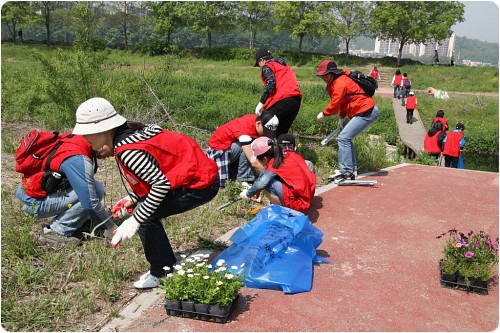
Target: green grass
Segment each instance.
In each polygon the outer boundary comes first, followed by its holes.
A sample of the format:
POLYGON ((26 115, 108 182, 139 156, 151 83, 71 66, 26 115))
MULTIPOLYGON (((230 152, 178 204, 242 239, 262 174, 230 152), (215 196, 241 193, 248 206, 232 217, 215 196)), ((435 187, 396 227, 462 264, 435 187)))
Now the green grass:
MULTIPOLYGON (((2 152, 12 154, 26 128, 37 127, 48 129, 70 130, 73 126, 75 110, 87 94, 97 94, 110 100, 119 111, 130 119, 160 124, 167 128, 177 130, 194 137, 204 149, 209 136, 218 125, 253 111, 262 91, 259 68, 253 68, 253 59, 239 56, 229 60, 219 61, 192 56, 184 57, 173 55, 154 57, 119 51, 104 51, 101 58, 73 54, 68 48, 48 48, 44 46, 22 46, 2 43, 2 152), (34 54, 47 61, 35 61, 34 54)), ((4 181, 4 174, 14 173, 13 165, 2 164, 2 326, 9 331, 67 331, 96 330, 85 321, 95 322, 94 315, 116 316, 120 307, 127 299, 131 283, 148 269, 138 236, 116 249, 111 249, 100 239, 86 240, 81 247, 54 250, 37 242, 36 237, 45 221, 25 215, 14 195, 17 184, 4 181)), ((316 115, 330 102, 324 83, 312 74, 321 57, 299 57, 294 54, 287 60, 294 67, 303 95, 301 109, 291 129, 297 137, 299 153, 316 165, 319 186, 326 184, 326 178, 338 167, 336 145, 321 146, 319 142, 337 126, 337 117, 330 117, 322 122, 316 122, 316 115)), ((175 252, 186 253, 205 246, 213 246, 216 238, 252 219, 251 211, 257 204, 240 200, 220 211, 216 208, 233 199, 240 189, 228 186, 209 203, 193 210, 164 220, 164 225, 175 252)), ((498 97, 454 96, 447 102, 427 96, 419 96, 419 111, 425 125, 430 123, 437 109, 444 109, 451 125, 459 121, 466 124, 467 150, 498 153, 498 97)), ((381 117, 354 141, 361 173, 400 163, 400 156, 386 157, 386 143, 396 145, 401 152, 391 98, 375 97, 381 117)), ((498 69, 450 67, 414 66, 401 68, 410 73, 417 90, 432 86, 451 91, 498 91, 498 69)), ((102 162, 97 178, 105 183, 107 194, 104 202, 109 207, 124 194, 116 166, 111 159, 102 162)), ((335 57, 341 67, 348 68, 369 65, 370 59, 335 57)), ((422 156, 417 162, 427 164, 429 160, 422 156)))

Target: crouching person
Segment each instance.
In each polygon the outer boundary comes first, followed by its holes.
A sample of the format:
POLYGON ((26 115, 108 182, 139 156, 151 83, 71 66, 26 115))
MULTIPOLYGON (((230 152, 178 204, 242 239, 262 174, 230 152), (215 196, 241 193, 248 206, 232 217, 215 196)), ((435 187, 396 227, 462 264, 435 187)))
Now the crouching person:
POLYGON ((264 167, 257 180, 249 189, 244 189, 239 195, 244 199, 249 199, 262 190, 264 190, 266 196, 272 204, 284 206, 304 213, 310 206, 315 191, 316 181, 316 176, 309 168, 305 161, 299 154, 292 152, 288 152, 284 155, 281 147, 271 139, 267 137, 258 137, 251 145, 253 155, 252 160, 258 160, 264 167))
POLYGON ((114 107, 106 100, 101 98, 92 98, 81 104, 76 113, 76 125, 72 133, 84 135, 101 158, 114 155, 123 173, 133 192, 112 209, 120 216, 126 215, 128 206, 136 206, 132 214, 116 230, 111 242, 112 247, 118 246, 138 232, 140 237, 146 258, 150 265, 150 271, 143 275, 133 284, 137 289, 158 287, 165 273, 164 266, 173 267, 176 261, 171 245, 161 222, 162 218, 185 212, 208 202, 215 197, 219 189, 218 169, 216 163, 208 158, 196 142, 190 137, 163 129, 156 125, 145 125, 129 122, 115 111, 114 107))

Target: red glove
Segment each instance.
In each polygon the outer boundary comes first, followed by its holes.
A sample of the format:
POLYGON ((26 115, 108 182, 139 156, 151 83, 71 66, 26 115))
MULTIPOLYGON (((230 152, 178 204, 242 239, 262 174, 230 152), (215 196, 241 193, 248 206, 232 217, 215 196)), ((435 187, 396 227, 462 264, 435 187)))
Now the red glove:
POLYGON ((113 218, 118 219, 126 217, 132 214, 133 212, 134 206, 133 202, 130 197, 128 195, 116 203, 113 207, 111 211, 112 214, 113 212, 113 218), (124 207, 127 205, 129 208, 124 207))

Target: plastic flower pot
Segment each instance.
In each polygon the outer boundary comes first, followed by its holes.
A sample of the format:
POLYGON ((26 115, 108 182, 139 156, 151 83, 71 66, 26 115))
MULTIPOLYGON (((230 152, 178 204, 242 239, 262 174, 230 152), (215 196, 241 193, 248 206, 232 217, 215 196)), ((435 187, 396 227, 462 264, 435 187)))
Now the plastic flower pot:
POLYGON ((195 309, 194 306, 194 302, 182 301, 181 300, 181 305, 183 312, 183 317, 190 317, 194 316, 195 309))
POLYGON ((207 304, 200 303, 196 303, 195 302, 194 307, 199 319, 204 320, 210 320, 210 316, 208 316, 209 312, 209 305, 207 304))
POLYGON ((166 299, 165 301, 165 305, 167 312, 167 314, 171 315, 176 316, 180 314, 181 306, 181 302, 179 301, 174 301, 166 299))

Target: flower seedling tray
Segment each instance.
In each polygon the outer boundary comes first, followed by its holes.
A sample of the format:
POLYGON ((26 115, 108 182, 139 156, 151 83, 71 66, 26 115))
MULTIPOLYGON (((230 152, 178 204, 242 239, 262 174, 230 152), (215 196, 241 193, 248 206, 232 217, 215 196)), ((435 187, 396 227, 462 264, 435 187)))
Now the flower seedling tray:
POLYGON ((232 314, 238 300, 239 296, 238 294, 231 304, 228 313, 225 315, 216 315, 208 313, 201 313, 194 311, 189 311, 180 309, 176 309, 170 308, 165 304, 167 315, 186 318, 195 319, 204 321, 208 321, 218 323, 222 323, 222 324, 226 323, 228 319, 232 314))
POLYGON ((446 273, 445 275, 440 265, 439 267, 440 273, 440 283, 442 287, 463 290, 469 292, 485 295, 489 294, 488 293, 488 285, 484 286, 476 285, 474 280, 471 281, 469 286, 464 282, 459 282, 457 278, 454 282, 446 273))

